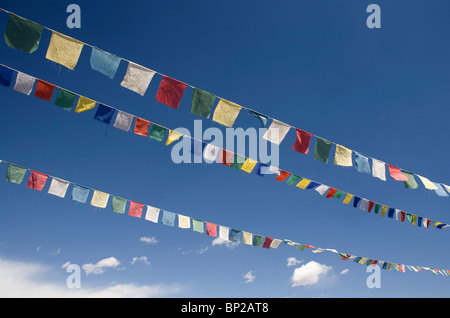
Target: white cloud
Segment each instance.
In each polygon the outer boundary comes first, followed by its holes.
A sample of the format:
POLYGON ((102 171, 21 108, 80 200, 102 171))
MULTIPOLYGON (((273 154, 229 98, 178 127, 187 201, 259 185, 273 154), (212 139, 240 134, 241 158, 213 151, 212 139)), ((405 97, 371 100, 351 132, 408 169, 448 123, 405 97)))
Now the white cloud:
POLYGON ((345 269, 341 271, 340 274, 342 275, 346 274, 351 270, 347 269, 345 269))
POLYGON ((154 244, 158 243, 158 240, 154 237, 142 237, 141 236, 140 241, 145 243, 146 244, 154 244))
POLYGON ((150 263, 147 258, 146 256, 143 256, 139 257, 134 257, 131 262, 131 264, 135 264, 137 261, 141 261, 148 265, 150 265, 150 263))
MULTIPOLYGON (((51 267, 40 264, 36 264, 7 260, 0 258, 0 298, 147 298, 152 297, 157 298, 174 296, 182 290, 182 287, 175 285, 139 285, 130 283, 126 284, 114 284, 104 287, 93 288, 83 286, 83 282, 80 289, 71 289, 66 286, 66 276, 62 279, 55 279, 55 270, 51 267)), ((62 266, 66 267, 71 263, 68 262, 62 266)))
POLYGON ((249 283, 253 282, 256 278, 256 277, 253 272, 254 271, 250 271, 246 273, 243 277, 245 279, 245 283, 249 283))
POLYGON ((95 264, 89 263, 91 264, 84 264, 81 268, 85 271, 86 275, 93 274, 100 274, 104 273, 105 269, 108 268, 116 268, 119 264, 120 266, 120 261, 113 257, 111 257, 101 260, 95 264))
POLYGON ((230 241, 228 240, 223 239, 219 237, 216 237, 212 242, 212 246, 219 245, 224 245, 228 248, 230 249, 234 249, 235 247, 239 245, 239 243, 230 241))
POLYGON ((317 284, 319 282, 320 278, 324 276, 332 267, 321 264, 314 261, 310 261, 310 262, 295 269, 291 279, 292 284, 291 287, 306 286, 317 284))
POLYGON ((293 266, 295 266, 303 262, 303 260, 298 260, 294 257, 289 257, 287 260, 287 265, 288 267, 293 266))

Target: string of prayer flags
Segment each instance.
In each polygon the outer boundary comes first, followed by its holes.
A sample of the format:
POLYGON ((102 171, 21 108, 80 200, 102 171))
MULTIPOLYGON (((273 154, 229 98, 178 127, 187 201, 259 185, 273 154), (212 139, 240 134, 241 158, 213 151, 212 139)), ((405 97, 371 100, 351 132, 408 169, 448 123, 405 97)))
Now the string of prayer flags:
POLYGON ((6 181, 14 183, 19 184, 22 182, 24 177, 27 170, 26 168, 9 163, 8 166, 6 176, 6 181))
POLYGON ((8 20, 4 36, 6 42, 9 47, 29 53, 33 53, 38 47, 40 42, 43 29, 43 26, 23 18, 9 12, 8 20))
POLYGON ((42 191, 49 176, 45 174, 35 171, 31 170, 31 174, 28 181, 26 186, 31 189, 42 191))
POLYGON ((53 177, 49 188, 48 193, 61 198, 64 198, 68 189, 70 182, 57 178, 53 177))
POLYGON ((72 190, 71 199, 78 202, 82 203, 86 203, 91 189, 78 185, 75 184, 72 190))
POLYGON ((35 93, 35 97, 48 101, 50 101, 52 98, 55 87, 53 84, 51 84, 39 79, 36 86, 35 93))
POLYGON ((296 140, 293 146, 293 149, 298 152, 305 154, 309 154, 309 147, 312 134, 302 130, 298 129, 296 129, 297 137, 296 135, 296 140))
POLYGON ((372 159, 372 176, 377 178, 383 181, 387 181, 386 180, 385 163, 376 159, 372 159))
POLYGON ((30 95, 34 87, 35 81, 36 83, 36 78, 33 77, 27 74, 20 72, 19 71, 16 77, 16 81, 13 89, 17 92, 19 92, 26 95, 30 95))
POLYGON ((243 107, 230 101, 225 100, 221 98, 213 114, 213 118, 212 120, 227 127, 231 127, 235 124, 234 123, 242 108, 243 107))
POLYGON ((110 195, 101 191, 95 190, 94 191, 94 192, 90 205, 95 206, 93 207, 105 208, 107 205, 109 198, 110 195))
POLYGON ((81 113, 92 109, 95 108, 96 104, 96 101, 90 99, 82 96, 80 96, 76 106, 75 113, 81 113))
POLYGON ((73 93, 63 89, 60 89, 55 100, 54 105, 58 106, 67 111, 71 111, 75 102, 77 95, 73 93))
POLYGON ((64 66, 73 71, 77 64, 83 48, 84 44, 77 40, 57 32, 53 31, 49 47, 48 48, 46 56, 47 59, 64 66))
POLYGON ((263 136, 262 138, 270 142, 275 144, 280 145, 281 143, 284 139, 289 131, 291 127, 290 126, 278 121, 274 120, 273 121, 266 132, 263 136))
POLYGON ((118 57, 110 53, 104 51, 97 48, 93 47, 90 59, 90 64, 92 69, 112 79, 113 79, 121 62, 121 58, 118 57))
POLYGON ((165 76, 164 75, 156 95, 156 101, 157 101, 173 108, 178 109, 181 99, 187 86, 188 85, 172 78, 165 76))
POLYGON ((115 109, 104 105, 103 104, 99 104, 96 112, 93 118, 108 125, 110 124, 113 117, 115 113, 115 109))
POLYGON ((126 209, 126 205, 128 200, 117 196, 112 196, 111 207, 112 211, 116 213, 123 214, 124 214, 126 209))
POLYGON ((134 132, 135 134, 147 137, 148 135, 148 130, 150 126, 150 122, 147 120, 143 119, 139 117, 136 117, 134 132))
POLYGON ((134 201, 130 201, 128 215, 135 217, 140 218, 142 215, 144 204, 139 203, 134 201))
POLYGON ((197 88, 194 88, 192 98, 191 113, 198 116, 206 118, 209 118, 211 113, 214 102, 216 98, 216 96, 210 93, 209 93, 197 88))
POLYGON ((153 124, 148 137, 159 142, 162 142, 164 138, 165 134, 165 133, 167 129, 161 126, 154 124, 153 124))
POLYGON ((155 74, 155 72, 151 70, 131 62, 129 62, 126 73, 123 80, 120 85, 143 96, 144 96, 147 90, 149 85, 155 74))
POLYGON ((409 179, 404 175, 402 173, 400 169, 392 165, 388 164, 388 168, 391 176, 394 180, 399 181, 409 181, 409 179))
POLYGON ((351 166, 353 165, 352 158, 352 150, 349 149, 341 145, 336 145, 336 148, 334 162, 335 165, 346 166, 351 166))
POLYGON ((369 158, 357 152, 355 152, 355 167, 358 172, 362 173, 366 173, 370 174, 371 173, 369 161, 369 158))
POLYGON ((267 124, 267 116, 265 116, 257 112, 252 110, 248 110, 249 115, 250 115, 254 117, 259 121, 262 128, 264 128, 267 124))
POLYGON ((15 72, 11 69, 6 67, 0 66, 0 85, 2 85, 8 87, 11 85, 12 80, 14 73, 15 72))
POLYGON ((324 163, 328 163, 328 160, 331 148, 333 144, 333 143, 322 138, 318 137, 317 136, 316 141, 314 155, 314 159, 324 163))
POLYGON ((127 132, 130 130, 133 120, 134 116, 130 114, 120 111, 118 111, 115 122, 114 123, 114 127, 116 128, 124 131, 127 132))

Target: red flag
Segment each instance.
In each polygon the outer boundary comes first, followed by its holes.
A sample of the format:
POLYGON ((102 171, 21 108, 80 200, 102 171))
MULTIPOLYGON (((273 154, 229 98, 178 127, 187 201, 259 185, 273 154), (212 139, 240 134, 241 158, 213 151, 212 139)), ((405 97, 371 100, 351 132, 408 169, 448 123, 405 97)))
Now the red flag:
POLYGON ((143 136, 148 136, 148 131, 150 124, 150 122, 141 118, 137 117, 136 118, 135 126, 134 130, 135 134, 143 136))
POLYGON ((39 172, 33 171, 31 171, 31 174, 26 186, 31 189, 36 189, 34 190, 42 191, 48 178, 48 175, 43 174, 39 172))
POLYGON ((180 102, 186 87, 188 85, 166 76, 164 76, 160 84, 156 97, 157 101, 176 109, 178 108, 180 102))
POLYGON ((140 218, 142 214, 142 211, 144 206, 143 204, 132 201, 130 201, 130 203, 128 215, 140 218))
POLYGON ((338 190, 333 188, 330 188, 330 189, 327 194, 326 197, 327 198, 333 198, 336 193, 338 190))
POLYGON ((402 173, 400 169, 396 167, 389 164, 388 165, 389 171, 392 178, 397 181, 408 181, 409 179, 404 175, 402 173))
POLYGON ((369 214, 370 213, 375 203, 373 201, 369 201, 368 210, 369 214))
POLYGON ((216 237, 217 235, 217 225, 212 223, 206 222, 205 221, 206 225, 206 231, 207 235, 213 236, 216 237))
POLYGON ((293 147, 294 150, 301 153, 308 154, 310 141, 312 134, 309 133, 301 130, 300 129, 296 129, 297 133, 297 137, 293 147))
POLYGON ((265 239, 264 243, 262 247, 265 248, 269 249, 272 241, 273 241, 273 238, 267 237, 265 237, 265 239))
POLYGON ((219 163, 226 165, 231 167, 231 165, 233 161, 234 154, 231 152, 227 150, 223 149, 220 154, 219 161, 219 163))
POLYGON ((49 101, 51 100, 55 86, 51 84, 46 82, 39 79, 36 86, 35 95, 36 97, 49 101))
POLYGON ((405 215, 406 213, 402 211, 400 212, 401 214, 401 222, 404 222, 405 220, 405 215))
POLYGON ((280 181, 282 181, 287 180, 285 179, 291 175, 291 173, 285 171, 281 171, 280 174, 275 180, 280 181))

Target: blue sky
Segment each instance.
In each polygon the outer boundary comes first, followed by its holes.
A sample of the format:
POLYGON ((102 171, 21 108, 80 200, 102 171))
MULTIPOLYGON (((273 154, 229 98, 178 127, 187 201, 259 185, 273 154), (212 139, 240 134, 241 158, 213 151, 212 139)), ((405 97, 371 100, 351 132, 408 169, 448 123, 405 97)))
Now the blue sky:
MULTIPOLYGON (((80 1, 82 29, 68 29, 66 23, 68 1, 41 1, 37 3, 3 1, 1 7, 77 39, 360 152, 440 182, 450 183, 450 174, 446 168, 449 153, 443 137, 447 135, 449 62, 447 13, 450 5, 445 0, 422 3, 377 1, 381 8, 381 30, 366 27, 368 1, 351 2, 341 1, 308 2, 227 1, 226 5, 208 1, 126 1, 80 1)), ((210 236, 112 213, 110 207, 101 209, 48 195, 28 188, 1 181, 2 212, 0 216, 0 275, 13 277, 10 282, 1 278, 2 295, 48 296, 221 297, 448 297, 448 277, 424 273, 381 271, 381 288, 368 288, 366 266, 343 260, 333 253, 312 253, 284 245, 270 250, 244 245, 215 244, 210 236), (67 289, 64 264, 96 264, 103 260, 110 265, 97 274, 82 272, 80 291, 67 289), (313 279, 297 286, 292 279, 297 268, 313 279)), ((50 103, 2 87, 0 113, 1 159, 96 189, 195 218, 254 233, 337 250, 350 254, 412 265, 449 269, 450 259, 446 250, 447 231, 414 227, 362 211, 279 182, 218 165, 172 163, 170 147, 93 121, 94 111, 77 114, 59 109, 50 103)), ((190 113, 191 88, 187 88, 178 111, 154 101, 161 77, 157 74, 143 97, 119 86, 127 67, 123 60, 113 81, 89 68, 90 47, 85 47, 74 72, 44 59, 51 33, 45 29, 39 48, 33 55, 10 49, 4 41, 0 48, 1 63, 104 103, 171 128, 184 127, 192 129, 196 117, 190 113)), ((325 164, 291 150, 296 135, 291 131, 280 146, 280 167, 328 185, 446 223, 449 200, 423 188, 408 190, 388 176, 386 183, 348 168, 325 164)), ((234 127, 251 127, 256 124, 242 112, 234 127)), ((204 118, 203 127, 224 127, 204 118)), ((8 15, 1 11, 0 25, 5 28, 8 15)))

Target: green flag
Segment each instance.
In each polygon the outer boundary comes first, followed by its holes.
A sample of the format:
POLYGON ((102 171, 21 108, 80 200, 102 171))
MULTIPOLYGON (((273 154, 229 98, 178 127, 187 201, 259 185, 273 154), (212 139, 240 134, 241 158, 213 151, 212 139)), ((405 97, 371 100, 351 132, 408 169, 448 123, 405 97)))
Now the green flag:
POLYGON ((23 180, 24 177, 27 170, 28 169, 9 163, 8 165, 6 177, 6 181, 11 182, 18 184, 20 184, 23 180))
POLYGON ((205 118, 209 118, 212 108, 214 102, 216 98, 216 96, 207 92, 201 90, 197 88, 194 88, 193 93, 192 100, 191 113, 205 118))
POLYGON ((28 53, 32 53, 38 48, 43 30, 43 26, 10 13, 9 16, 4 36, 6 42, 9 47, 23 51, 28 53))
POLYGON ((112 199, 112 203, 111 208, 112 206, 112 211, 116 213, 124 214, 125 212, 127 200, 119 197, 113 196, 112 199))
POLYGON ((149 134, 149 138, 153 139, 160 142, 164 139, 165 133, 167 129, 158 125, 154 124, 153 123, 151 130, 149 134))
POLYGON ((408 181, 404 181, 405 188, 414 189, 418 188, 418 185, 414 178, 413 174, 410 172, 403 170, 402 169, 402 173, 408 178, 408 181))
POLYGON ((244 157, 237 154, 235 154, 234 157, 233 161, 231 165, 231 167, 235 168, 236 169, 241 170, 242 167, 246 160, 244 157))
POLYGON ((289 185, 291 185, 295 183, 301 179, 301 177, 293 174, 288 178, 289 179, 285 182, 289 185))
POLYGON ((328 163, 328 160, 331 148, 333 144, 332 142, 326 140, 319 137, 317 137, 316 144, 315 143, 314 159, 315 159, 324 163, 328 163))
POLYGON ((346 194, 344 191, 338 190, 333 197, 334 198, 338 199, 340 198, 345 194, 346 194))
POLYGON ((257 247, 261 247, 263 243, 263 236, 254 234, 253 236, 253 240, 252 245, 257 247))
POLYGON ((192 217, 193 230, 197 232, 204 233, 204 222, 200 220, 194 219, 192 217))
POLYGON ((72 109, 74 103, 77 96, 76 94, 67 91, 62 89, 60 89, 56 98, 54 104, 68 111, 72 109))

